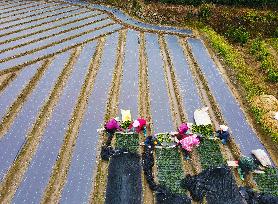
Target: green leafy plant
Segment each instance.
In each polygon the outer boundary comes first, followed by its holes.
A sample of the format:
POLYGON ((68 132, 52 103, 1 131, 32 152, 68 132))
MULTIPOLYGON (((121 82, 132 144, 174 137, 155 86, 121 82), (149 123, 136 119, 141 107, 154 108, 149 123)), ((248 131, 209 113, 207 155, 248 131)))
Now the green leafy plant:
POLYGON ((271 194, 275 196, 278 196, 278 169, 273 167, 269 167, 271 168, 267 168, 264 174, 255 174, 254 176, 254 180, 255 180, 260 191, 264 193, 271 194))
POLYGON ((256 56, 257 60, 261 62, 261 66, 262 70, 265 70, 268 76, 268 80, 272 82, 278 82, 278 68, 276 67, 275 60, 272 58, 270 53, 265 42, 264 41, 260 39, 257 39, 253 41, 250 48, 250 52, 255 56, 256 56))
POLYGON ((186 192, 180 187, 180 181, 183 179, 184 175, 182 167, 181 160, 179 152, 177 148, 173 148, 165 149, 167 148, 163 148, 161 149, 156 149, 156 162, 157 166, 158 174, 157 173, 159 183, 169 188, 172 192, 182 194, 186 192))
POLYGON ((221 153, 218 141, 206 139, 203 139, 203 140, 197 150, 200 156, 200 160, 202 168, 205 169, 209 168, 210 167, 222 166, 224 163, 224 159, 221 153))
POLYGON ((278 38, 278 26, 274 32, 274 37, 277 38, 278 38))
POLYGON ((200 8, 199 15, 199 17, 205 20, 209 20, 207 19, 209 18, 212 16, 212 12, 211 9, 212 5, 208 4, 202 4, 200 8))
POLYGON ((115 135, 116 141, 116 145, 115 143, 116 148, 123 148, 129 150, 131 152, 137 152, 139 145, 139 135, 136 133, 126 133, 116 132, 115 135))
POLYGON ((126 129, 130 126, 131 122, 132 121, 126 121, 121 123, 121 127, 124 129, 126 129))
POLYGON ((171 143, 172 141, 172 136, 168 133, 160 133, 156 135, 157 139, 159 143, 164 143, 162 142, 171 143))
POLYGON ((196 133, 200 134, 205 137, 211 137, 213 133, 213 129, 211 124, 207 125, 198 125, 200 126, 194 125, 192 127, 192 132, 196 134, 198 134, 196 133))

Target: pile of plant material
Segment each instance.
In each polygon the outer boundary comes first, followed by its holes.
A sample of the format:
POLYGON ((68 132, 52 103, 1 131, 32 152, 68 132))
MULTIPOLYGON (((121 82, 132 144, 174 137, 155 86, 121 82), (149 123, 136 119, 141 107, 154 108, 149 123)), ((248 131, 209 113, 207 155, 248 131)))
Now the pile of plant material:
POLYGON ((203 136, 207 138, 212 137, 213 133, 213 129, 211 124, 207 125, 192 125, 192 129, 191 127, 193 133, 197 134, 201 134, 203 136))

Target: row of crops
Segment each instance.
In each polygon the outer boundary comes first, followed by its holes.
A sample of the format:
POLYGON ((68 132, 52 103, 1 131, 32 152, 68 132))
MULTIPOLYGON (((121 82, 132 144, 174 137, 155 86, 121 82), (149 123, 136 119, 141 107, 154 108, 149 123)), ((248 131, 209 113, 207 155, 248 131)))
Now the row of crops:
POLYGON ((183 179, 184 175, 181 162, 180 154, 177 148, 170 148, 168 149, 165 148, 161 149, 156 149, 156 153, 157 171, 158 180, 160 184, 165 186, 169 188, 172 192, 181 194, 185 192, 180 186, 180 181, 183 179))

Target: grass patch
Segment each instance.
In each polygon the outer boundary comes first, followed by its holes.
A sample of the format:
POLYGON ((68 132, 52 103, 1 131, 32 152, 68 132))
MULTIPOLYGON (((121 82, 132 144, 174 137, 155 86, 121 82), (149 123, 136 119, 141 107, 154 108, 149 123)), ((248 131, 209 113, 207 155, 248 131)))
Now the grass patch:
POLYGON ((251 69, 248 68, 243 58, 238 51, 235 50, 226 40, 226 39, 218 34, 212 29, 208 27, 202 27, 201 30, 209 40, 212 46, 224 59, 227 64, 236 71, 237 77, 237 78, 241 83, 246 92, 248 101, 254 96, 263 94, 264 91, 262 87, 254 83, 254 81, 252 78, 252 74, 251 69))

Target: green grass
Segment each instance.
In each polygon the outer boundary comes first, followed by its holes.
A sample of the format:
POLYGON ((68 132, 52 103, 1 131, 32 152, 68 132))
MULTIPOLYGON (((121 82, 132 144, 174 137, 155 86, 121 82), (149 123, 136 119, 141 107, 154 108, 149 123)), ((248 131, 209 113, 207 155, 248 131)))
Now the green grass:
POLYGON ((278 38, 273 38, 269 40, 270 45, 275 49, 278 54, 278 38))
POLYGON ((115 148, 124 148, 129 150, 129 151, 134 153, 138 151, 139 143, 139 135, 136 133, 117 133, 119 132, 115 133, 116 142, 115 146, 117 147, 115 148))
POLYGON ((265 173, 266 174, 256 174, 255 173, 254 178, 257 184, 260 191, 265 193, 275 195, 273 196, 278 196, 278 169, 274 168, 268 168, 265 173))
POLYGON ((158 180, 160 184, 165 186, 169 188, 172 192, 180 194, 184 194, 186 192, 180 186, 180 182, 184 177, 183 169, 182 167, 180 155, 178 149, 174 148, 170 148, 168 149, 162 148, 164 149, 156 149, 156 158, 158 174, 158 180))

